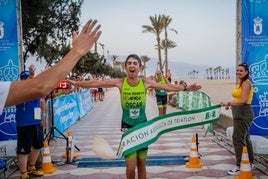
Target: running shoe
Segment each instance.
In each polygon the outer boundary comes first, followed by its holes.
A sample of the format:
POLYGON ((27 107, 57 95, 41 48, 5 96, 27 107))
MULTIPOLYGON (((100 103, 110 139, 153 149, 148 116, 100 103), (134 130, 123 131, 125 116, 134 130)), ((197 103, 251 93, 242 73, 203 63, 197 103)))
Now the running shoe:
POLYGON ((41 170, 37 169, 34 167, 32 168, 28 168, 28 174, 36 176, 43 176, 44 174, 45 173, 41 170))
POLYGON ((239 166, 235 166, 233 169, 228 171, 228 174, 234 176, 239 175, 240 167, 239 166))

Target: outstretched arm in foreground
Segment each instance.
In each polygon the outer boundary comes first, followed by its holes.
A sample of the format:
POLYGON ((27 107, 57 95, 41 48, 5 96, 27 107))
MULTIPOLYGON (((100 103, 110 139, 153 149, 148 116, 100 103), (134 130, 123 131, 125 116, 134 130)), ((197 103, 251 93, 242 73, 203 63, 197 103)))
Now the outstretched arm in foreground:
POLYGON ((9 91, 6 102, 5 101, 5 106, 15 105, 28 100, 46 96, 53 90, 56 85, 64 79, 73 68, 82 56, 89 52, 89 51, 101 35, 100 25, 96 26, 97 22, 96 20, 89 20, 85 25, 82 30, 78 36, 74 31, 73 36, 73 47, 63 59, 54 66, 41 73, 34 78, 27 80, 12 82, 9 91))
POLYGON ((84 88, 96 88, 101 87, 105 88, 118 87, 116 88, 121 89, 122 84, 123 80, 121 79, 114 79, 110 80, 97 80, 79 81, 67 80, 71 85, 78 86, 84 88))

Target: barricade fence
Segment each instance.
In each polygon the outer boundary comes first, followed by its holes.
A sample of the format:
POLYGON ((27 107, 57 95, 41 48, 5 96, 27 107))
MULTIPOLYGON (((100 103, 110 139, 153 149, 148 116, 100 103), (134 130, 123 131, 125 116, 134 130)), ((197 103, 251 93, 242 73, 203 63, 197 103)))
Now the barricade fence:
POLYGON ((51 100, 47 100, 46 107, 46 119, 44 125, 44 135, 46 136, 51 135, 48 133, 52 132, 54 133, 50 136, 56 137, 60 137, 60 133, 59 132, 63 133, 66 130, 78 120, 80 119, 88 113, 93 107, 93 101, 91 91, 90 89, 83 89, 82 91, 65 95, 54 98, 51 100), (56 130, 52 130, 50 129, 55 129, 56 127, 56 130))

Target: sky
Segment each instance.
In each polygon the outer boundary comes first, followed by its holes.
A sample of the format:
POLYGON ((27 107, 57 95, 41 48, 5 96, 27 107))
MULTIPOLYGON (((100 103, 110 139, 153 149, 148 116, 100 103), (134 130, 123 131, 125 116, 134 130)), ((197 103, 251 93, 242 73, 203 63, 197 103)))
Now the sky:
POLYGON ((143 25, 152 25, 149 17, 163 14, 172 18, 169 28, 178 30, 178 34, 172 31, 168 31, 168 37, 176 43, 176 47, 168 51, 168 58, 170 61, 185 62, 190 64, 210 66, 234 67, 236 55, 236 41, 235 37, 236 31, 236 0, 146 0, 84 0, 82 7, 81 20, 83 26, 88 19, 97 19, 101 26, 102 34, 98 42, 104 44, 104 50, 98 44, 98 53, 106 55, 109 50, 108 55, 126 56, 135 52, 138 56, 145 55, 151 58, 158 58, 157 51, 155 48, 156 42, 156 38, 154 34, 150 33, 143 33, 143 25))

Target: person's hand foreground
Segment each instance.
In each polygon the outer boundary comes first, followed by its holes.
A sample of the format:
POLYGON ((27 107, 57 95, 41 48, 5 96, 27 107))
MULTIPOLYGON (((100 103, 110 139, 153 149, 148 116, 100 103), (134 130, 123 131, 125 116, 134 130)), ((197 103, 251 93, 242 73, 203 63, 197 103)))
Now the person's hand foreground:
POLYGON ((94 20, 90 19, 85 25, 79 35, 74 31, 73 33, 73 37, 72 41, 73 49, 74 50, 82 56, 88 53, 91 48, 98 39, 100 36, 102 32, 100 31, 99 30, 101 26, 99 25, 95 26, 97 22, 97 20, 94 20))

